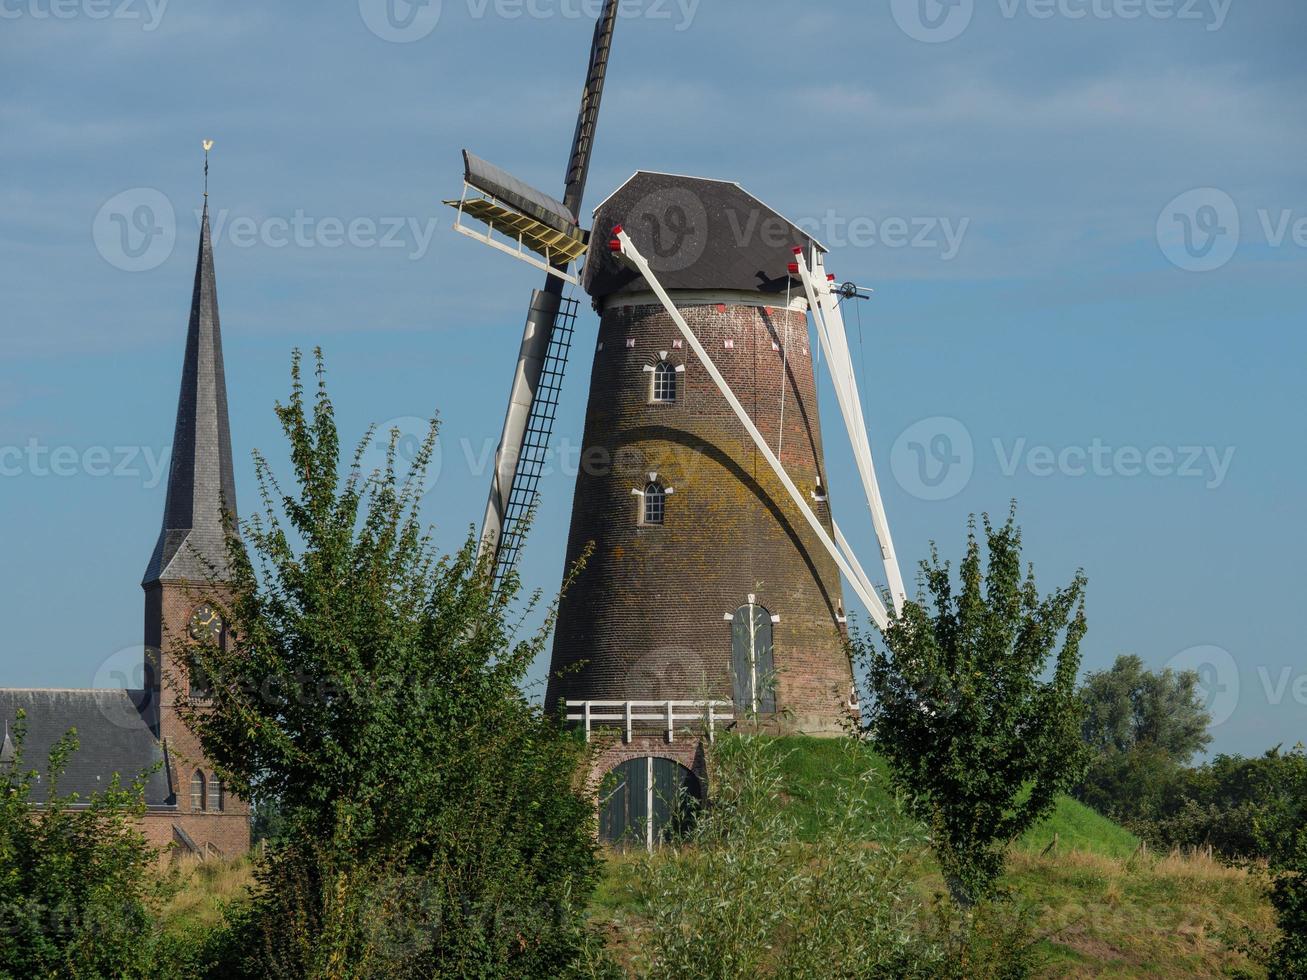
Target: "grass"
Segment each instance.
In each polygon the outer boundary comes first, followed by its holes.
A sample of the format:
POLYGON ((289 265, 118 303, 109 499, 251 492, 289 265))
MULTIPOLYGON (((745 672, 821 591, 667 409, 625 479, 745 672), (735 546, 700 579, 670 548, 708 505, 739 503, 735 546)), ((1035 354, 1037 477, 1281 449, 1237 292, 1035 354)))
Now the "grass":
MULTIPOLYGON (((1203 855, 1155 855, 1142 850, 1137 836, 1073 799, 1062 797, 1050 817, 1013 846, 1003 887, 1032 910, 1049 977, 1177 977, 1266 976, 1238 947, 1251 936, 1265 945, 1276 935, 1275 920, 1262 879, 1253 871, 1230 867, 1203 855)), ((855 789, 869 811, 864 819, 869 835, 876 824, 895 833, 921 830, 897 809, 882 761, 869 751, 852 752, 842 740, 792 736, 775 739, 785 780, 778 804, 792 809, 806 841, 821 833, 821 803, 840 788, 855 789), (876 774, 861 784, 860 775, 870 767, 876 774)), ((606 855, 607 874, 593 900, 592 915, 621 946, 640 931, 639 857, 613 852, 606 855)), ((945 888, 930 854, 923 848, 916 864, 918 895, 926 905, 945 888)))
MULTIPOLYGON (((1278 935, 1263 879, 1254 871, 1229 866, 1204 855, 1155 855, 1140 848, 1136 836, 1072 799, 1062 798, 1051 816, 1013 847, 1003 886, 1033 911, 1048 977, 1261 977, 1267 974, 1237 948, 1250 938, 1267 945, 1278 935)), ((864 821, 870 842, 874 824, 895 833, 921 831, 897 810, 881 761, 870 753, 851 752, 842 740, 795 737, 775 739, 786 779, 777 804, 790 808, 799 819, 801 837, 811 842, 822 830, 821 802, 838 789, 856 790, 870 812, 864 821), (864 783, 859 777, 869 766, 878 773, 864 783)), ((612 852, 605 855, 606 873, 592 901, 591 916, 624 962, 640 941, 642 918, 637 856, 612 852)), ((185 884, 166 911, 167 923, 176 928, 216 922, 223 904, 240 897, 252 877, 249 858, 182 865, 185 884)), ((942 879, 924 846, 914 864, 919 898, 926 904, 943 889, 942 879)))
POLYGON ((182 930, 194 927, 210 927, 220 922, 223 906, 241 898, 253 880, 253 860, 250 855, 237 858, 200 860, 182 857, 168 872, 180 875, 180 886, 163 911, 163 923, 166 930, 182 930))

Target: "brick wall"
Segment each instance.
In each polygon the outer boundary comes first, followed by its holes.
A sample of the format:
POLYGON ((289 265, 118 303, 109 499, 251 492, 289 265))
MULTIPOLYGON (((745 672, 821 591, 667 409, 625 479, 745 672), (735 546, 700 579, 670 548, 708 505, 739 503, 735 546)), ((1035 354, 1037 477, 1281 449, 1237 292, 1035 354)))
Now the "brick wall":
POLYGON ((144 831, 158 847, 173 841, 172 824, 180 826, 202 848, 209 843, 225 854, 237 854, 250 848, 249 803, 224 790, 222 812, 215 812, 211 798, 206 798, 207 810, 192 809, 191 778, 197 770, 204 774, 207 789, 213 770, 197 738, 178 715, 178 701, 188 695, 188 678, 185 651, 193 611, 205 601, 218 607, 228 598, 221 590, 193 585, 168 583, 147 589, 145 609, 145 638, 147 657, 146 679, 153 692, 154 725, 167 750, 168 775, 177 799, 177 811, 171 814, 151 813, 144 818, 144 831))
MULTIPOLYGON (((781 621, 774 626, 777 705, 789 730, 830 733, 840 728, 853 681, 838 617, 843 611, 838 569, 689 347, 676 347, 680 332, 661 306, 615 306, 603 314, 594 361, 581 465, 576 486, 567 555, 569 567, 591 541, 595 552, 560 607, 547 700, 586 699, 731 698, 731 623, 724 619, 753 596, 781 621), (645 370, 665 356, 684 368, 675 404, 651 404, 651 373, 645 370), (638 495, 652 473, 671 490, 663 526, 641 526, 638 495)), ((829 505, 812 497, 826 483, 806 315, 799 311, 743 305, 689 305, 681 311, 725 378, 829 533, 829 505)))

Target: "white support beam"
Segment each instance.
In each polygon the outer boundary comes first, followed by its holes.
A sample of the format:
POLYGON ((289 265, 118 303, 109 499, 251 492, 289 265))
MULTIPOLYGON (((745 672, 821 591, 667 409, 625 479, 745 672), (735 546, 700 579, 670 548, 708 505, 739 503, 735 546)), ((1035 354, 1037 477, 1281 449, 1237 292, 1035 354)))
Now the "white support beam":
POLYGON ((837 298, 826 276, 820 253, 814 249, 815 272, 808 267, 807 258, 799 248, 796 255, 798 269, 813 315, 820 343, 826 355, 834 385, 870 510, 895 611, 901 613, 906 594, 876 474, 863 412, 842 315, 837 298))
POLYGON ((630 263, 649 285, 751 438, 803 516, 865 605, 873 619, 882 630, 888 627, 888 613, 883 602, 874 590, 865 587, 863 577, 859 577, 850 562, 825 529, 725 380, 709 355, 626 232, 619 227, 613 234, 621 249, 620 256, 630 263))
POLYGON ((869 591, 875 591, 874 587, 858 559, 856 553, 851 547, 838 525, 832 519, 832 526, 836 543, 846 555, 865 588, 869 591))

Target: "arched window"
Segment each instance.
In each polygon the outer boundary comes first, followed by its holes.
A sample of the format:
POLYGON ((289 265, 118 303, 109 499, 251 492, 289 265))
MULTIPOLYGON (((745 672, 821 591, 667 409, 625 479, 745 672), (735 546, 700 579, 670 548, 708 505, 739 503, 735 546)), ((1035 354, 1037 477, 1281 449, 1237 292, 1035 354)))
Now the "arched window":
POLYGON ((206 808, 206 782, 204 772, 197 770, 192 776, 190 789, 191 803, 190 808, 192 812, 203 812, 206 808))
POLYGON ((224 793, 223 784, 216 774, 211 774, 209 778, 208 789, 208 796, 209 808, 214 811, 221 812, 224 808, 224 793))
POLYGON ((676 368, 664 359, 654 367, 652 381, 652 401, 656 403, 671 403, 677 400, 677 391, 678 385, 676 368))
POLYGON ((197 657, 192 656, 188 662, 189 693, 191 697, 199 699, 207 699, 212 697, 212 682, 197 657))
POLYGON ((642 505, 642 523, 646 525, 664 525, 666 505, 666 490, 662 485, 656 482, 652 482, 647 485, 643 494, 642 505))

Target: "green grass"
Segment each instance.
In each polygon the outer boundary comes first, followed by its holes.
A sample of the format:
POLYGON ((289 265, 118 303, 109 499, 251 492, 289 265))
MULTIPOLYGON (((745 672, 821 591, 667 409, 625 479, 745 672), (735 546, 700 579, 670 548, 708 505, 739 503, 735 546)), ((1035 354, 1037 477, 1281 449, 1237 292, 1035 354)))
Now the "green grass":
MULTIPOLYGON (((1276 936, 1273 913, 1258 875, 1202 856, 1156 855, 1142 851, 1136 835, 1067 796, 1060 798, 1053 813, 1013 847, 1002 887, 1034 910, 1048 977, 1183 977, 1266 976, 1237 946, 1250 937, 1264 945, 1276 936)), ((823 804, 842 791, 859 799, 869 840, 882 833, 924 835, 919 825, 898 811, 882 759, 847 740, 791 736, 774 739, 785 779, 778 803, 796 815, 802 839, 811 841, 822 832, 823 804)), ((592 914, 619 946, 637 944, 641 920, 638 856, 612 853, 607 856, 607 874, 593 901, 592 914)), ((917 862, 918 896, 926 904, 945 887, 924 845, 917 862)))
MULTIPOLYGON (((847 740, 789 736, 775 739, 774 744, 783 757, 782 769, 786 777, 784 789, 785 801, 799 819, 803 837, 810 840, 821 831, 821 806, 839 787, 856 794, 866 804, 868 832, 884 829, 905 830, 913 823, 897 811, 883 760, 869 749, 851 746, 847 740), (870 769, 875 776, 862 784, 861 776, 870 769)), ((1141 844, 1137 836, 1070 797, 1060 797, 1055 810, 1045 822, 1030 831, 1020 843, 1021 850, 1041 852, 1056 839, 1058 850, 1079 850, 1116 858, 1129 858, 1141 844)))
MULTIPOLYGON (((1265 945, 1276 937, 1273 913, 1259 875, 1202 856, 1156 855, 1141 851, 1133 834, 1074 801, 1063 797, 1052 815, 1013 848, 1003 886, 1034 910, 1048 977, 1261 977, 1267 974, 1236 947, 1248 937, 1265 945)), ((806 841, 822 833, 822 805, 843 791, 859 799, 869 840, 882 833, 921 835, 920 827, 897 811, 882 760, 845 740, 787 737, 774 740, 786 779, 777 804, 792 809, 806 841), (864 781, 861 776, 869 767, 878 774, 864 781)), ((591 903, 591 917, 624 962, 641 943, 640 855, 609 853, 606 858, 606 873, 591 903)), ((185 867, 186 885, 164 916, 171 928, 216 921, 223 903, 239 897, 250 880, 251 863, 246 859, 185 867)), ((944 886, 928 850, 923 845, 914 861, 918 897, 926 905, 944 886)))

